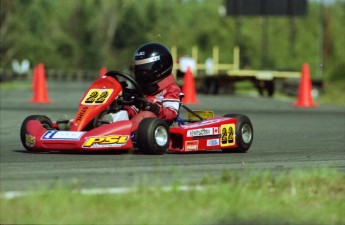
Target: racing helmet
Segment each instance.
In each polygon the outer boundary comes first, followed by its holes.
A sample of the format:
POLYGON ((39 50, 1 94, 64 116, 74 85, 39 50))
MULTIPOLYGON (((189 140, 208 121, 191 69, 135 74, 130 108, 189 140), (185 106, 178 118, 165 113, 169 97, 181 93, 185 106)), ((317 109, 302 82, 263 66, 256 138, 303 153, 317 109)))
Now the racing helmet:
POLYGON ((173 61, 172 56, 170 52, 164 45, 157 43, 151 42, 153 43, 147 43, 139 47, 135 52, 133 58, 132 66, 135 80, 136 80, 142 89, 143 93, 148 95, 157 92, 160 88, 158 83, 164 79, 171 75, 173 65, 173 61))

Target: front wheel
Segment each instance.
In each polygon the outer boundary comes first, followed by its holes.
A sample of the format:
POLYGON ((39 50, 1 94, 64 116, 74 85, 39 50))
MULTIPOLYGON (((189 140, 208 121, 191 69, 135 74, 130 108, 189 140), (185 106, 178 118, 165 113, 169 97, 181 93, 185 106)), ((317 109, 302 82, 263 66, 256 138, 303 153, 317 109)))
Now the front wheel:
POLYGON ((32 149, 34 142, 33 137, 29 134, 27 130, 26 125, 30 120, 36 120, 40 121, 40 122, 45 129, 49 130, 53 129, 53 125, 51 119, 46 116, 42 115, 32 115, 25 118, 21 126, 20 133, 20 135, 21 141, 23 145, 28 151, 32 151, 32 149))
POLYGON ((169 143, 170 138, 169 127, 167 123, 164 120, 156 118, 144 118, 140 123, 137 130, 137 148, 145 154, 153 154, 157 155, 166 153, 169 143))
POLYGON ((243 153, 247 152, 251 145, 253 140, 253 128, 252 124, 250 120, 247 116, 239 114, 227 114, 223 116, 226 117, 237 118, 237 121, 235 131, 236 138, 237 148, 230 148, 222 149, 223 152, 232 153, 230 152, 239 153, 243 153))

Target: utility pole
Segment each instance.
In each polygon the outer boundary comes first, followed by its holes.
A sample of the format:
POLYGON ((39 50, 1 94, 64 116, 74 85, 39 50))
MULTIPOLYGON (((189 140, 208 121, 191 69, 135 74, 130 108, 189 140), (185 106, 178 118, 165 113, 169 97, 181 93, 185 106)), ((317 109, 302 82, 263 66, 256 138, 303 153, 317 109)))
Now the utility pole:
POLYGON ((317 78, 322 80, 323 76, 324 56, 324 25, 325 21, 324 10, 324 0, 320 0, 319 13, 319 57, 318 62, 319 60, 319 65, 317 71, 317 78))

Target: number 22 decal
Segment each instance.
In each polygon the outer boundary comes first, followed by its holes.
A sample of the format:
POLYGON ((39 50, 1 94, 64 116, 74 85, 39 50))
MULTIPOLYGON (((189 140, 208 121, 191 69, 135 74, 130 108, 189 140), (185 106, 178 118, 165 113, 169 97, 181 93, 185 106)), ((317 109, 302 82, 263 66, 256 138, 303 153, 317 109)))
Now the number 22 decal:
POLYGON ((86 95, 82 102, 82 104, 93 105, 101 104, 105 103, 111 94, 113 90, 111 89, 91 89, 86 95))
POLYGON ((220 127, 221 133, 221 146, 231 146, 235 144, 235 124, 224 124, 226 125, 221 125, 221 129, 220 127))

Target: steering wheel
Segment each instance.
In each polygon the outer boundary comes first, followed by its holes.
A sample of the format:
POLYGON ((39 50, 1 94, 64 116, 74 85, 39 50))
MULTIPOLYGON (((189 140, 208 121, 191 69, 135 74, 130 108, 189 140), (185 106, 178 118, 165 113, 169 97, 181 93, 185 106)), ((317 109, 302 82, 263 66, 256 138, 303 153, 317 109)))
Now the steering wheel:
POLYGON ((144 95, 139 85, 133 78, 133 77, 128 74, 124 73, 120 71, 109 71, 104 75, 109 76, 110 76, 116 79, 121 85, 124 91, 123 96, 117 100, 121 104, 128 105, 132 105, 138 97, 139 98, 144 98, 144 95))

